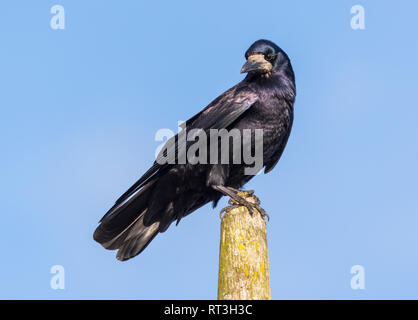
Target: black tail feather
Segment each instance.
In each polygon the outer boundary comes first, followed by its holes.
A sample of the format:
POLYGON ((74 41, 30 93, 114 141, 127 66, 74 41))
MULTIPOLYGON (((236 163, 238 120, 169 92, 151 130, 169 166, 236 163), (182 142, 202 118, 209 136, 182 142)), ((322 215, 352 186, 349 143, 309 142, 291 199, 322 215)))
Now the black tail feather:
POLYGON ((96 229, 94 233, 93 238, 105 248, 110 250, 114 250, 118 249, 117 258, 120 260, 126 260, 140 253, 151 241, 159 233, 159 223, 157 222, 150 225, 144 225, 143 221, 144 217, 148 210, 150 200, 153 189, 153 182, 150 182, 130 198, 124 202, 111 208, 101 220, 100 224, 96 229))

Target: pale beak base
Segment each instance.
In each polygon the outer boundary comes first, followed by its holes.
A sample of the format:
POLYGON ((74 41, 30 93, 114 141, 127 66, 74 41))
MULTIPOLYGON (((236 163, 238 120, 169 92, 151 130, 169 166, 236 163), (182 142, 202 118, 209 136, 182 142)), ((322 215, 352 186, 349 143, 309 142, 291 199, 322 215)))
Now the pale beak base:
POLYGON ((254 54, 249 56, 246 62, 243 66, 241 70, 241 73, 253 72, 264 73, 270 73, 273 67, 273 66, 269 61, 265 60, 264 55, 262 54, 254 54))

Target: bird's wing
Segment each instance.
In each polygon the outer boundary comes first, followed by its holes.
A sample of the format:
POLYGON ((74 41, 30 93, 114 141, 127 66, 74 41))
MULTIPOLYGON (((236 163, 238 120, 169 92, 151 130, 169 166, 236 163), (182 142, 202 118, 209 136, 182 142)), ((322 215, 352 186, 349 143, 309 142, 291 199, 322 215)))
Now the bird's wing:
POLYGON ((256 93, 246 86, 235 86, 216 99, 204 109, 190 119, 186 121, 186 130, 183 130, 177 135, 171 138, 171 143, 167 142, 163 148, 164 152, 160 152, 155 162, 158 163, 162 163, 163 157, 169 155, 175 155, 183 153, 188 150, 188 146, 194 143, 194 141, 187 141, 187 139, 178 139, 178 137, 187 133, 194 129, 200 129, 207 132, 211 129, 218 129, 227 128, 257 101, 258 97, 256 93), (173 141, 177 141, 179 143, 173 143, 173 141))
MULTIPOLYGON (((241 82, 224 93, 212 102, 204 109, 193 117, 186 121, 186 130, 199 129, 206 131, 210 129, 218 129, 227 128, 257 101, 258 95, 247 86, 241 82)), ((100 221, 109 218, 116 209, 135 198, 141 188, 150 181, 166 171, 173 166, 167 163, 161 165, 161 158, 165 155, 177 154, 179 149, 182 152, 187 152, 187 148, 192 142, 185 139, 178 139, 178 135, 186 131, 182 130, 179 134, 169 140, 163 148, 164 153, 160 153, 150 169, 133 185, 117 200, 115 204, 100 221), (178 141, 178 143, 171 143, 174 141, 178 141)))
POLYGON ((188 130, 193 129, 201 129, 205 130, 212 129, 219 129, 226 128, 230 125, 241 115, 253 105, 258 99, 258 95, 247 86, 235 86, 216 99, 204 109, 196 115, 186 122, 187 128, 188 130))

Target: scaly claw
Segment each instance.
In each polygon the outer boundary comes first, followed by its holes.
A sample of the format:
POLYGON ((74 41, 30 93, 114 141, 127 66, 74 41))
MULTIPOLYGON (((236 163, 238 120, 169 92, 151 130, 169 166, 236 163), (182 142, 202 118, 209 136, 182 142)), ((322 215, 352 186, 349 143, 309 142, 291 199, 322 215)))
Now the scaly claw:
POLYGON ((219 213, 221 220, 223 217, 223 213, 227 213, 227 212, 238 208, 242 206, 240 205, 235 203, 235 204, 229 201, 228 200, 229 205, 230 203, 231 205, 224 208, 220 211, 220 215, 219 213))
POLYGON ((251 215, 255 214, 254 213, 254 209, 258 211, 262 218, 263 218, 267 217, 268 221, 270 219, 269 215, 266 213, 264 209, 260 206, 260 202, 259 198, 254 195, 253 196, 254 190, 250 190, 252 197, 252 202, 246 200, 246 199, 239 197, 241 198, 239 202, 233 199, 229 199, 227 203, 231 205, 222 209, 220 213, 220 216, 221 220, 223 216, 222 214, 234 209, 238 208, 242 206, 246 207, 251 215))
POLYGON ((254 209, 258 211, 262 218, 266 218, 270 219, 268 214, 266 213, 264 209, 260 207, 260 202, 259 198, 254 195, 254 190, 242 191, 231 187, 220 185, 213 185, 212 188, 221 193, 225 195, 230 197, 228 202, 229 206, 221 210, 220 215, 221 219, 223 213, 236 208, 242 206, 246 207, 252 216, 254 212, 254 209))

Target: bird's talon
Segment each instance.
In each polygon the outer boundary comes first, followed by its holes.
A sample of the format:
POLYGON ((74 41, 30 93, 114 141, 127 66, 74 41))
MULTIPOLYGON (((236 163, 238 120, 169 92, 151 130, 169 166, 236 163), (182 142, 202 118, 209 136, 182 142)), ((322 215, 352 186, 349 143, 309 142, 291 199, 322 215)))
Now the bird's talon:
POLYGON ((258 197, 254 195, 252 197, 254 201, 254 204, 259 205, 261 203, 258 197))
POLYGON ((268 214, 266 213, 264 209, 259 206, 260 201, 259 201, 257 197, 257 199, 258 203, 256 204, 251 203, 251 205, 247 206, 248 210, 252 216, 255 208, 259 213, 262 218, 268 217, 267 218, 269 222, 270 218, 268 214))
POLYGON ((257 208, 262 218, 268 217, 267 218, 269 222, 270 218, 269 216, 265 211, 265 210, 258 206, 258 208, 257 208))
POLYGON ((225 214, 230 211, 234 209, 238 208, 241 206, 238 204, 233 204, 224 208, 220 211, 220 215, 219 213, 221 220, 223 217, 223 213, 225 213, 225 214))
POLYGON ((253 216, 254 212, 252 207, 247 207, 248 210, 251 216, 253 216))

